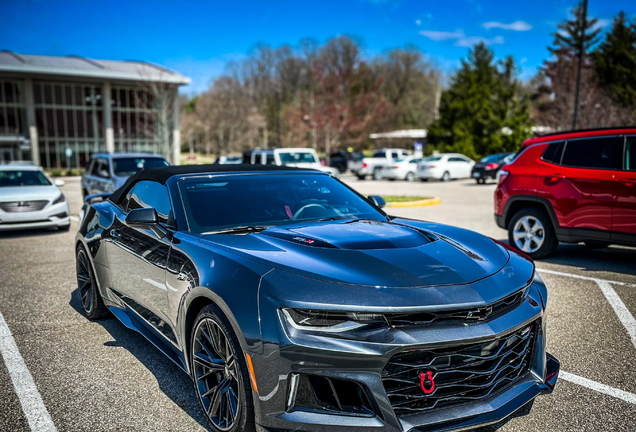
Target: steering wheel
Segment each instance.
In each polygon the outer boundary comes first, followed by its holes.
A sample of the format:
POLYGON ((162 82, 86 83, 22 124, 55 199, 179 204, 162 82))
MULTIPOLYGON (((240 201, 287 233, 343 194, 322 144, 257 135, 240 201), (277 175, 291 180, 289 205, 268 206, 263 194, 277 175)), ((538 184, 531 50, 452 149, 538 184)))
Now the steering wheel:
POLYGON ((302 207, 297 211, 295 213, 292 218, 292 220, 300 219, 304 211, 308 209, 314 209, 314 213, 315 212, 319 213, 315 217, 325 216, 330 213, 325 207, 319 204, 311 203, 313 204, 308 204, 302 207))

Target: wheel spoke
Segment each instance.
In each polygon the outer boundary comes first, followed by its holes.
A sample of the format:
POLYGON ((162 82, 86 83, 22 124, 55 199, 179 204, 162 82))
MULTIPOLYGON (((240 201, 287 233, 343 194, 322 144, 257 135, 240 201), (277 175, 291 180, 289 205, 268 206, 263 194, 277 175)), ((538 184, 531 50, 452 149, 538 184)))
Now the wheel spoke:
POLYGON ((513 238, 516 240, 518 240, 522 238, 525 238, 525 233, 517 230, 516 229, 513 233, 513 238))
POLYGON ((532 252, 530 245, 530 241, 526 240, 523 245, 521 249, 522 251, 527 252, 532 252))
POLYGON ((209 370, 220 371, 224 371, 224 364, 217 364, 214 360, 204 356, 202 353, 194 353, 193 358, 194 361, 209 370))

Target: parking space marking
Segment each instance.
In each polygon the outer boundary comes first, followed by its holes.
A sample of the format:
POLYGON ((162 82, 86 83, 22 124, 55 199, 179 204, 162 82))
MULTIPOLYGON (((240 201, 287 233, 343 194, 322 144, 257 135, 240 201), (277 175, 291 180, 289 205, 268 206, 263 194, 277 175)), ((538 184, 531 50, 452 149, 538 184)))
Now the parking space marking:
POLYGON ((593 381, 583 377, 563 371, 560 371, 559 377, 565 380, 573 383, 596 391, 622 400, 632 404, 636 404, 636 394, 635 394, 593 381))
POLYGON ((608 280, 604 279, 591 277, 568 273, 551 270, 539 268, 537 268, 537 272, 549 274, 563 276, 592 281, 604 281, 613 284, 617 285, 626 286, 636 287, 636 284, 629 283, 617 281, 608 280))
POLYGON ((550 270, 538 269, 539 273, 544 273, 587 280, 594 281, 599 287, 606 299, 613 309, 619 320, 626 330, 635 348, 636 348, 636 320, 614 289, 611 285, 612 284, 627 286, 634 286, 631 284, 615 281, 610 281, 603 279, 583 276, 550 270))
POLYGON ((23 358, 20 353, 9 328, 1 313, 0 314, 0 353, 3 358, 23 410, 25 416, 32 431, 36 432, 56 432, 57 430, 46 408, 23 358))
POLYGON ((70 219, 75 221, 78 222, 79 222, 79 218, 75 216, 70 216, 70 219))

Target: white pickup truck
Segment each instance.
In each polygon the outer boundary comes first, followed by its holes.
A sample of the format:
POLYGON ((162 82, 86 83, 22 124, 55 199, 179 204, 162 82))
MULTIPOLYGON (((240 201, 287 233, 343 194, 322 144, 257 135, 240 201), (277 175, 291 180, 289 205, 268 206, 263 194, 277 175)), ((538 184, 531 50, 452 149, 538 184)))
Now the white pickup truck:
POLYGON ((308 168, 326 172, 338 179, 340 175, 339 169, 321 165, 319 157, 314 149, 306 148, 281 148, 279 149, 256 149, 244 155, 243 163, 270 165, 282 165, 303 168, 308 168))
POLYGON ((349 170, 361 180, 366 179, 366 177, 370 175, 375 180, 380 180, 382 177, 382 168, 397 159, 412 155, 411 152, 403 149, 379 149, 374 152, 373 157, 368 158, 364 158, 358 161, 349 161, 349 170))

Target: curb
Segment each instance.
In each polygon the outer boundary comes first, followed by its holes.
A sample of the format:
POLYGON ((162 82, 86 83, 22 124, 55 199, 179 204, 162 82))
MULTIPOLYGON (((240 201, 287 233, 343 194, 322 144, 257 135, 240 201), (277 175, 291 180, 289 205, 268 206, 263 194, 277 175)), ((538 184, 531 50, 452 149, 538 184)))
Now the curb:
POLYGON ((429 206, 438 205, 442 203, 441 199, 437 197, 428 199, 415 201, 399 202, 387 202, 385 207, 399 208, 412 207, 429 206))

